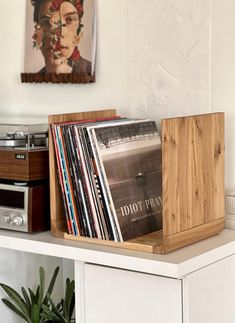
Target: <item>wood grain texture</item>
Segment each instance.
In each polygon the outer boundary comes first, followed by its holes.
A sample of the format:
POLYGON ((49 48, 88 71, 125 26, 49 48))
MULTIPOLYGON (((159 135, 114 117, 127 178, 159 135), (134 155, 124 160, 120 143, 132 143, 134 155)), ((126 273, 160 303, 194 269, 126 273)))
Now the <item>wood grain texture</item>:
POLYGON ((37 180, 48 179, 49 175, 48 153, 48 149, 39 150, 35 150, 13 149, 4 149, 0 150, 0 179, 14 180, 31 181, 37 180), (15 155, 23 155, 25 159, 17 159, 15 155))
POLYGON ((163 232, 164 238, 209 222, 224 217, 224 113, 213 113, 211 114, 193 116, 162 120, 162 140, 163 162, 163 232))
POLYGON ((167 237, 163 237, 163 239, 161 245, 155 247, 154 252, 157 253, 165 254, 178 249, 189 245, 196 242, 207 238, 215 235, 222 231, 224 228, 224 219, 222 218, 223 219, 218 219, 201 225, 173 235, 167 237))
POLYGON ((156 250, 158 250, 158 246, 160 246, 162 242, 162 230, 160 230, 144 236, 143 236, 139 238, 123 242, 122 243, 118 242, 110 241, 106 240, 102 240, 91 238, 80 237, 69 234, 64 233, 64 238, 67 239, 74 241, 89 243, 110 247, 114 247, 119 248, 131 250, 143 252, 153 253, 156 250))
POLYGON ((87 83, 91 83, 95 82, 95 73, 94 75, 90 75, 85 73, 63 73, 59 74, 53 73, 21 73, 21 82, 24 83, 83 83, 83 84, 87 83))
POLYGON ((170 252, 189 245, 196 242, 207 238, 217 234, 223 230, 224 226, 224 219, 219 219, 202 225, 168 237, 163 237, 162 230, 157 231, 147 235, 132 240, 126 241, 122 243, 112 241, 108 241, 96 239, 91 238, 79 237, 69 234, 64 234, 63 238, 74 241, 89 243, 110 247, 114 247, 119 248, 144 252, 162 254, 166 254, 170 252))
POLYGON ((70 113, 64 114, 50 115, 48 116, 49 124, 55 123, 68 122, 73 122, 81 120, 87 120, 99 118, 107 118, 112 117, 116 115, 116 110, 114 109, 107 109, 109 110, 104 110, 90 111, 84 112, 70 113))

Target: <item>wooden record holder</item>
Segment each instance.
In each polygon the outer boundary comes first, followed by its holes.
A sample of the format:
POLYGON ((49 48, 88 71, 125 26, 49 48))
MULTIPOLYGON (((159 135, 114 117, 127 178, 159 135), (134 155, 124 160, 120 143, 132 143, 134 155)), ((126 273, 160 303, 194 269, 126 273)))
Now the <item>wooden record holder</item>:
MULTIPOLYGON (((122 243, 75 236, 67 234, 66 224, 57 174, 57 169, 51 132, 49 138, 51 216, 51 229, 53 234, 58 237, 103 245, 148 252, 159 253, 163 254, 219 233, 224 227, 224 113, 212 113, 209 114, 175 118, 162 120, 162 130, 163 198, 163 229, 130 241, 126 241, 122 243)), ((116 110, 104 110, 100 111, 55 115, 49 116, 49 124, 60 122, 70 122, 80 120, 115 116, 116 110)))

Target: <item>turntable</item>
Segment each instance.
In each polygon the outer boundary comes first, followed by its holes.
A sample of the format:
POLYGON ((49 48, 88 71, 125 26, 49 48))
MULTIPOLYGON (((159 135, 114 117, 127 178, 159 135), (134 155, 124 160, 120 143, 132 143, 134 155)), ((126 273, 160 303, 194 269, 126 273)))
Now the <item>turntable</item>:
POLYGON ((37 180, 48 179, 49 175, 48 146, 48 124, 0 124, 0 179, 19 181, 33 181, 37 180))

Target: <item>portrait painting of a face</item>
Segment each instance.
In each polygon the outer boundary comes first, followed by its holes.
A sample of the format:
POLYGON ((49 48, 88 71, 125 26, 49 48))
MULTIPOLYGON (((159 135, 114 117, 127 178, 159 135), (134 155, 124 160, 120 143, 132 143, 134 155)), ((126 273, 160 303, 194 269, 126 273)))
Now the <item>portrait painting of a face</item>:
POLYGON ((33 73, 46 74, 50 73, 61 74, 68 74, 72 73, 90 75, 94 74, 95 58, 95 35, 95 0, 27 0, 25 54, 25 73, 33 73))

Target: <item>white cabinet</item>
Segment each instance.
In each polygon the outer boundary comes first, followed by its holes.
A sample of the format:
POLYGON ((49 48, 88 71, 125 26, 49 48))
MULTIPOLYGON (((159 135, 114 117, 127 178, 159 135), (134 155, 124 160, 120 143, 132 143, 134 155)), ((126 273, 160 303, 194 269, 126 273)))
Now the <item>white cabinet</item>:
MULTIPOLYGON (((15 260, 26 255, 20 252, 28 252, 27 258, 30 258, 31 268, 35 268, 33 273, 38 277, 37 269, 39 264, 49 265, 58 262, 63 266, 63 281, 72 270, 68 271, 68 265, 75 264, 76 310, 76 323, 235 323, 235 234, 233 230, 226 230, 218 235, 166 255, 157 255, 89 244, 63 240, 53 237, 48 233, 44 233, 31 235, 0 230, 0 259, 2 259, 0 273, 1 281, 13 285, 16 281, 20 286, 26 284, 29 279, 26 258, 20 258, 20 267, 15 266, 15 260), (10 254, 5 248, 20 251, 15 259, 14 255, 14 267, 11 267, 10 254), (38 254, 57 257, 59 259, 41 256, 38 254), (68 263, 61 259, 69 259, 68 263)), ((15 322, 12 315, 3 313, 4 306, 0 308, 1 317, 0 322, 15 322), (8 315, 4 321, 4 315, 8 315)))
POLYGON ((235 255, 229 257, 188 275, 183 281, 184 309, 184 323, 231 323, 235 322, 235 255))
POLYGON ((144 323, 182 323, 181 282, 180 280, 165 278, 158 276, 123 270, 93 265, 85 264, 84 269, 84 277, 85 317, 85 323, 144 323))
POLYGON ((235 322, 235 256, 233 255, 187 275, 181 279, 175 279, 154 275, 107 267, 88 264, 84 265, 83 279, 84 283, 83 300, 85 311, 84 310, 85 323, 154 323, 231 323, 235 322))

